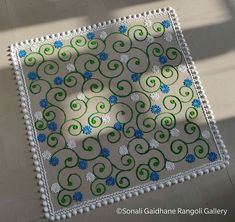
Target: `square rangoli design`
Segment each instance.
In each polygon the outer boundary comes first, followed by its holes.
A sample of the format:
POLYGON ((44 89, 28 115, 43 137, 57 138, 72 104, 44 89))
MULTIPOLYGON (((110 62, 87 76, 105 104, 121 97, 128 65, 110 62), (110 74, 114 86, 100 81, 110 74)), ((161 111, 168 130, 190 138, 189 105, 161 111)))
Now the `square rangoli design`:
POLYGON ((112 203, 153 190, 178 183, 225 167, 229 157, 219 133, 201 85, 198 74, 193 63, 173 9, 166 8, 105 22, 75 30, 19 43, 11 46, 12 55, 21 97, 23 110, 34 160, 41 189, 45 215, 52 220, 58 220, 112 203))

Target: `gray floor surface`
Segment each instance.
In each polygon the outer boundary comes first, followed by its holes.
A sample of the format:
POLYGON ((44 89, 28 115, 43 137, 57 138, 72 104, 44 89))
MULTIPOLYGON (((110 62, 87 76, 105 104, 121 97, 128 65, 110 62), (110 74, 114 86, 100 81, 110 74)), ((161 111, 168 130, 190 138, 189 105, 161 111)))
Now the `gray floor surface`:
POLYGON ((10 44, 28 39, 68 30, 113 18, 167 6, 171 6, 176 9, 188 44, 200 74, 202 82, 212 107, 224 140, 231 157, 230 164, 227 169, 186 182, 160 191, 148 193, 140 197, 129 199, 123 202, 98 209, 89 213, 66 220, 72 222, 99 221, 103 222, 108 221, 114 222, 119 221, 151 222, 155 221, 164 222, 193 221, 209 222, 214 221, 235 222, 235 152, 234 148, 235 118, 235 72, 235 4, 233 0, 135 0, 40 0, 36 1, 30 0, 0 0, 0 141, 0 222, 43 222, 47 220, 43 218, 40 196, 36 182, 32 159, 25 133, 22 115, 19 111, 20 105, 17 88, 12 69, 11 70, 7 49, 10 44), (117 215, 115 211, 118 207, 133 208, 176 208, 180 207, 185 208, 224 208, 228 210, 228 215, 192 216, 152 215, 117 215))

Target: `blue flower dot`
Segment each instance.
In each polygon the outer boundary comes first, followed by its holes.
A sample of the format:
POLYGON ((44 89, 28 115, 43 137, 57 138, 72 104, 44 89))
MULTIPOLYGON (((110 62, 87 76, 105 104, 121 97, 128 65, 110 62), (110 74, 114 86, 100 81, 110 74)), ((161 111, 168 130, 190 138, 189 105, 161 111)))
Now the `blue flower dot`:
POLYGON ((61 85, 63 82, 63 78, 59 76, 57 76, 54 80, 55 85, 61 85))
POLYGON ((125 25, 121 25, 119 28, 119 32, 123 34, 123 33, 127 32, 127 27, 125 25))
POLYGON ((159 58, 159 62, 162 64, 166 64, 168 60, 166 56, 165 55, 161 55, 159 58))
POLYGON ((38 76, 36 72, 29 72, 28 75, 28 79, 31 80, 35 80, 39 77, 38 76))
POLYGON ((54 122, 50 122, 48 125, 48 129, 52 131, 53 132, 57 130, 57 124, 54 122))
POLYGON ((80 160, 79 163, 79 168, 83 170, 85 170, 88 166, 88 162, 85 160, 80 160))
POLYGON ((37 137, 38 141, 41 143, 45 141, 46 139, 46 135, 42 133, 40 133, 37 137))
POLYGON ((101 52, 99 55, 100 59, 103 61, 107 60, 108 58, 108 53, 104 52, 101 52))
POLYGON ((84 126, 83 129, 83 133, 87 135, 91 134, 92 130, 92 127, 90 126, 84 126))
POLYGON ((113 95, 109 97, 109 102, 112 104, 116 104, 118 100, 117 96, 113 95))
POLYGON ((131 78, 133 82, 138 82, 140 79, 140 74, 136 73, 135 73, 131 75, 131 78))
POLYGON ((170 87, 168 85, 164 84, 160 87, 160 91, 161 89, 162 93, 166 93, 164 94, 169 93, 170 89, 170 87))
POLYGON ((196 108, 200 108, 201 107, 201 103, 199 99, 195 99, 192 101, 192 105, 196 108))
POLYGON ((165 28, 169 28, 171 25, 171 24, 170 20, 164 20, 162 23, 162 24, 165 28))
POLYGON ((193 154, 189 154, 187 155, 185 160, 187 161, 185 162, 191 163, 195 162, 196 159, 194 155, 193 154))
POLYGON ((44 99, 40 100, 40 106, 43 108, 47 108, 49 104, 48 100, 47 99, 44 99))
POLYGON ((95 38, 95 33, 93 32, 89 32, 87 33, 87 37, 90 41, 91 40, 95 38))
POLYGON ((27 54, 25 50, 20 50, 19 53, 19 57, 22 58, 26 56, 27 54))
POLYGON ((190 79, 185 79, 184 81, 184 85, 187 87, 191 87, 192 85, 192 80, 190 79))
POLYGON ((136 130, 134 135, 135 135, 136 138, 141 138, 145 135, 144 134, 142 130, 136 130))
POLYGON ((54 42, 54 47, 57 48, 61 48, 63 46, 63 42, 59 40, 54 42))
POLYGON ((157 172, 153 171, 154 172, 151 172, 150 176, 150 180, 153 181, 158 181, 160 178, 159 174, 157 172))
POLYGON ((53 157, 51 157, 49 163, 51 164, 49 165, 56 166, 57 166, 59 162, 59 158, 55 156, 53 157))
POLYGON ((121 131, 123 128, 123 124, 119 122, 118 122, 114 124, 114 128, 119 131, 121 131))
POLYGON ((111 186, 115 185, 115 179, 111 176, 109 176, 106 180, 105 182, 107 186, 111 186))
POLYGON ((210 152, 208 155, 208 160, 212 162, 216 161, 217 159, 217 154, 214 152, 210 152))
POLYGON ((101 151, 101 156, 106 157, 107 157, 111 154, 110 153, 109 149, 105 148, 102 148, 101 151))
POLYGON ((154 114, 159 114, 161 111, 161 107, 158 105, 153 105, 151 108, 151 112, 154 114))
POLYGON ((87 70, 84 74, 85 79, 91 79, 93 75, 92 72, 88 71, 87 70))
POLYGON ((83 194, 80 192, 75 192, 73 196, 73 200, 76 201, 82 201, 83 197, 83 194))

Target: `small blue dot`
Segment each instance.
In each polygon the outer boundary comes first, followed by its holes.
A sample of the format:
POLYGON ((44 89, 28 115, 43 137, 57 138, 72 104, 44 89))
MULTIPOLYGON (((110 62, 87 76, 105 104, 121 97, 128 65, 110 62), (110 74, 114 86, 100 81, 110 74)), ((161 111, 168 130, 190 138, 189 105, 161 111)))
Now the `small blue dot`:
POLYGON ((123 124, 119 122, 118 122, 114 124, 114 128, 119 131, 121 131, 123 128, 123 124))
POLYGON ((84 126, 83 129, 83 133, 87 135, 91 134, 92 130, 92 127, 90 126, 84 126))
POLYGON ((47 99, 44 99, 40 100, 40 106, 43 108, 47 108, 49 105, 49 103, 47 99))
POLYGON ((88 162, 85 160, 80 160, 79 163, 79 168, 83 170, 85 170, 88 166, 88 162))
POLYGON ((159 174, 157 172, 153 171, 154 172, 151 172, 150 176, 150 180, 153 181, 158 181, 160 178, 159 174))
POLYGON ((192 85, 192 80, 190 79, 186 79, 185 78, 184 83, 185 86, 190 88, 192 85))
POLYGON ((90 41, 91 40, 95 38, 95 33, 93 32, 89 32, 87 33, 87 37, 90 41))
POLYGON ((216 161, 218 157, 217 155, 218 154, 214 152, 210 152, 208 155, 208 160, 212 162, 216 161))
POLYGON ((153 105, 151 108, 151 112, 154 114, 158 114, 161 113, 161 107, 158 105, 153 105))
POLYGON ((195 99, 192 101, 192 105, 196 108, 200 108, 201 107, 201 103, 199 99, 195 99))
POLYGON ((57 76, 54 80, 55 85, 61 85, 63 82, 63 78, 59 76, 57 76))
POLYGON ((104 52, 101 52, 99 55, 100 59, 103 61, 107 60, 108 58, 108 53, 104 52))
POLYGON ((58 128, 56 123, 54 122, 50 122, 48 125, 48 129, 52 131, 53 132, 57 130, 57 128, 58 128))
POLYGON ((192 154, 188 154, 186 157, 186 162, 191 163, 195 162, 196 159, 194 155, 192 154))
POLYGON ((166 64, 168 60, 166 56, 162 55, 159 57, 159 62, 162 64, 166 64))
POLYGON ((169 28, 171 25, 171 21, 169 20, 164 20, 162 23, 162 24, 165 28, 169 28))
POLYGON ((35 80, 39 77, 38 76, 36 72, 29 72, 28 75, 28 79, 31 80, 35 80))
POLYGON ((111 154, 110 153, 109 149, 106 148, 102 148, 101 150, 101 154, 103 157, 107 157, 111 154))
POLYGON ((46 135, 42 133, 40 133, 37 137, 38 141, 41 143, 45 141, 46 139, 46 135))
POLYGON ((83 194, 80 192, 75 192, 73 196, 73 200, 76 201, 82 201, 83 197, 83 194))
POLYGON ((117 96, 113 95, 109 97, 109 101, 111 104, 115 104, 119 101, 118 100, 117 96))
POLYGON ((105 182, 107 186, 111 186, 115 185, 115 179, 111 176, 109 176, 106 180, 106 182, 105 182))
POLYGON ((49 165, 56 166, 59 164, 59 158, 55 156, 53 158, 52 156, 49 162, 51 164, 49 165))
POLYGON ((135 137, 137 138, 141 138, 145 135, 144 134, 142 130, 136 130, 135 133, 135 137))
POLYGON ((169 93, 170 89, 170 87, 168 85, 164 84, 160 87, 160 89, 161 91, 166 94, 169 93))
POLYGON ((63 42, 59 40, 54 42, 54 47, 57 48, 61 48, 63 46, 63 42))
POLYGON ((24 50, 20 50, 19 53, 19 57, 22 58, 26 56, 27 54, 28 53, 24 50))
POLYGON ((92 72, 88 71, 87 70, 84 74, 85 79, 87 79, 87 80, 92 78, 93 75, 92 72))
POLYGON ((119 32, 123 34, 123 33, 127 32, 127 27, 125 25, 121 25, 119 28, 119 32))
POLYGON ((136 73, 135 73, 131 75, 131 78, 133 82, 136 82, 140 81, 140 74, 136 73))

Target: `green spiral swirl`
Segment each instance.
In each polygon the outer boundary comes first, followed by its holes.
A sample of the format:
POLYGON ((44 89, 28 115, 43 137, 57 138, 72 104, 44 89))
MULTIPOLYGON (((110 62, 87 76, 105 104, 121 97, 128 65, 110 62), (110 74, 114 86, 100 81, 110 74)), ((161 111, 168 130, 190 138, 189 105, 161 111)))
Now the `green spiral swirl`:
POLYGON ((138 179, 138 180, 143 181, 145 181, 149 179, 150 173, 150 169, 148 165, 142 164, 138 166, 136 170, 136 175, 138 179))
POLYGON ((161 37, 165 32, 165 29, 163 25, 162 24, 162 23, 157 22, 152 25, 152 29, 153 29, 155 33, 154 37, 157 38, 161 37))

